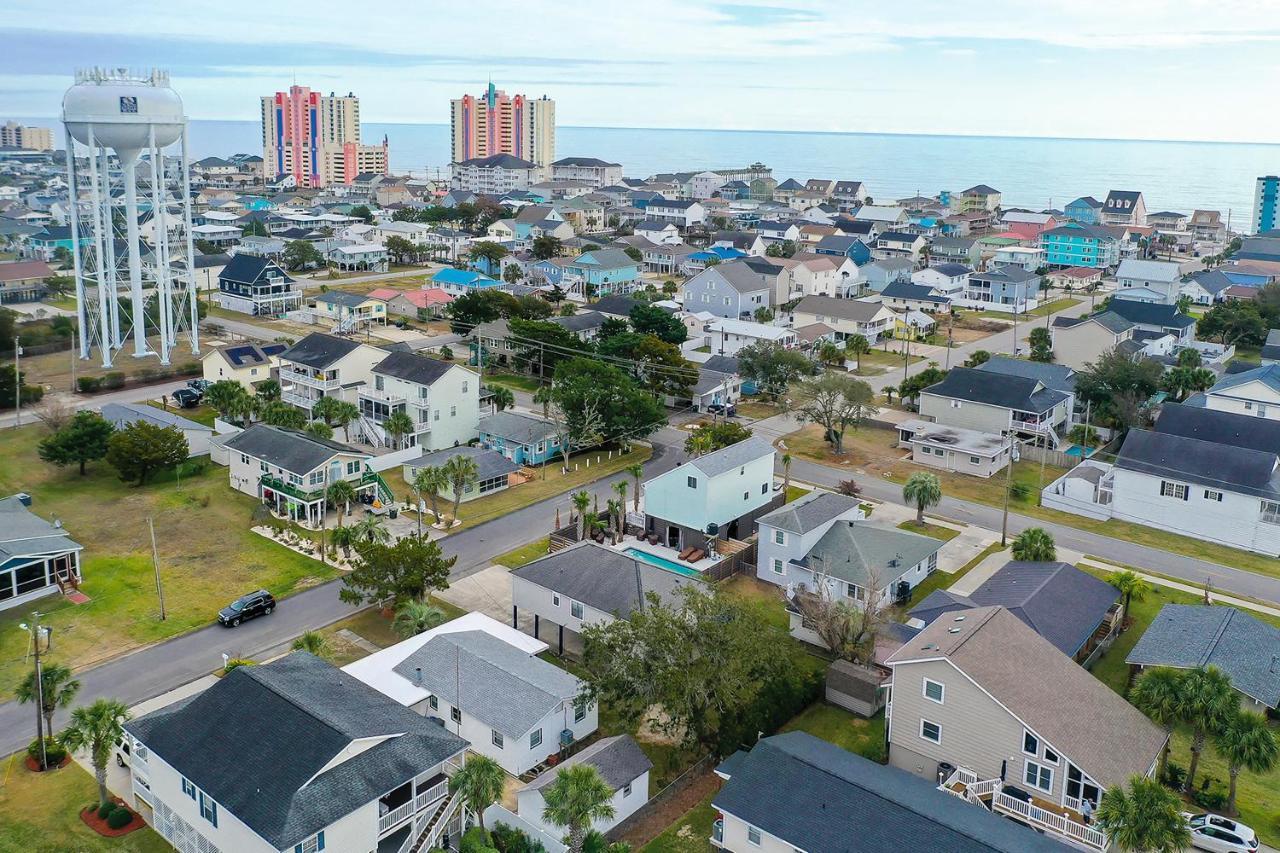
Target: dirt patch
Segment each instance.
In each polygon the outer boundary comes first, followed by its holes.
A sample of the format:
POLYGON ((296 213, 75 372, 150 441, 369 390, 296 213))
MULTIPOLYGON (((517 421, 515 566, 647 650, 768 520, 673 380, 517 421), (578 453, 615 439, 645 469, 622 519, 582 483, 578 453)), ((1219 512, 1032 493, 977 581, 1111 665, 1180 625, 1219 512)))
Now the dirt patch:
POLYGON ((669 719, 665 711, 655 705, 648 709, 638 728, 636 739, 641 742, 660 745, 675 746, 682 742, 684 738, 684 732, 682 727, 678 727, 668 733, 665 729, 669 723, 669 719))
POLYGON ((1011 327, 1011 322, 996 321, 975 316, 960 314, 955 317, 954 326, 957 331, 962 329, 981 332, 990 334, 1004 330, 1011 327))
MULTIPOLYGON (((720 788, 722 780, 709 768, 684 789, 665 799, 639 817, 620 840, 630 844, 636 851, 650 842, 702 801, 720 788)), ((677 834, 683 836, 694 831, 692 827, 684 826, 677 834)))

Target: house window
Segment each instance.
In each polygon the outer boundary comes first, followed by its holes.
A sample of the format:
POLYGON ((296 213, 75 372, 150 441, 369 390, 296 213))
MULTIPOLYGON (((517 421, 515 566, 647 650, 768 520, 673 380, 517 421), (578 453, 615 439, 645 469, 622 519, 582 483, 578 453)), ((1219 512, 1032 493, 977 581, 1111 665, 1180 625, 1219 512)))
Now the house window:
POLYGON ((1172 497, 1178 500, 1187 500, 1187 486, 1184 484, 1171 482, 1162 480, 1160 485, 1161 491, 1161 496, 1172 497))
POLYGON ((543 741, 543 736, 542 729, 539 728, 530 733, 529 743, 530 749, 535 748, 541 745, 543 741))
POLYGON ((187 795, 194 801, 197 795, 196 788, 190 781, 183 777, 181 780, 181 785, 183 794, 187 795))
POLYGON ((923 719, 921 720, 920 735, 921 738, 932 742, 940 744, 941 740, 941 725, 923 719))
POLYGON ((260 470, 265 473, 270 471, 268 464, 264 461, 260 461, 260 470))
POLYGON ((776 544, 780 545, 784 545, 786 541, 786 536, 784 531, 779 530, 774 532, 774 540, 776 544))
POLYGON ((696 489, 697 487, 697 482, 696 477, 690 476, 687 479, 687 485, 689 488, 696 489))
POLYGON ((768 492, 768 483, 763 483, 761 487, 761 494, 767 494, 768 492))
POLYGON ((1280 502, 1270 501, 1265 500, 1261 502, 1261 509, 1260 520, 1264 523, 1280 525, 1280 502))
POLYGON ((580 601, 571 600, 571 617, 582 620, 584 617, 584 605, 580 601))
POLYGON ((456 417, 457 409, 456 405, 450 407, 450 417, 456 417))
POLYGON ((1045 747, 1043 755, 1044 761, 1051 764, 1057 764, 1059 759, 1057 754, 1047 747, 1045 747))
POLYGON ((1038 754, 1039 745, 1037 737, 1028 731, 1024 735, 1023 751, 1028 754, 1033 756, 1038 754))
POLYGON ((980 464, 980 458, 976 456, 970 456, 969 459, 970 463, 975 465, 980 464))
POLYGON ((451 707, 450 715, 452 720, 456 723, 460 724, 462 721, 462 715, 460 709, 457 706, 451 707))
POLYGON ((749 500, 750 492, 748 491, 744 491, 743 496, 744 501, 749 500))
POLYGON ((438 421, 440 420, 440 410, 436 409, 433 413, 433 420, 438 421))
POLYGON ((1036 762, 1028 760, 1025 768, 1024 781, 1029 785, 1045 792, 1051 792, 1053 785, 1053 768, 1041 765, 1036 762))
POLYGON ((324 836, 324 832, 322 831, 294 847, 294 853, 316 853, 325 849, 324 836))
POLYGON ((315 486, 323 484, 325 475, 323 471, 315 471, 310 474, 308 479, 309 485, 315 486))
POLYGON ((762 837, 761 830, 753 826, 748 826, 747 831, 748 840, 752 845, 759 846, 761 845, 762 837))
POLYGON ((953 399, 950 402, 950 407, 957 409, 962 407, 962 401, 953 399))
POLYGON ((554 607, 559 607, 561 602, 559 593, 552 593, 552 602, 554 607))
POLYGON ((241 453, 240 456, 241 463, 246 465, 249 464, 249 458, 247 454, 241 453))
POLYGON ((359 472, 360 462, 357 460, 347 462, 346 469, 346 473, 349 475, 355 474, 359 472))
POLYGON ((576 700, 574 703, 574 722, 577 723, 581 722, 587 717, 587 702, 580 700, 576 700))
POLYGON ((493 745, 500 749, 504 749, 504 739, 502 734, 496 730, 491 730, 491 741, 493 745))
POLYGON ((923 683, 923 697, 939 704, 943 704, 944 700, 944 691, 945 689, 943 684, 926 678, 923 683))
POLYGON ((203 792, 199 792, 199 809, 201 817, 207 820, 216 828, 217 826, 217 805, 212 799, 206 796, 203 792))
POLYGON ((629 783, 624 786, 622 790, 622 795, 624 799, 630 796, 632 792, 632 785, 633 784, 629 783))
POLYGON ((775 574, 784 575, 784 569, 782 560, 776 558, 772 560, 772 570, 775 574))
POLYGON ((1220 502, 1223 500, 1223 493, 1217 490, 1205 489, 1203 495, 1205 500, 1220 502))
POLYGON ((428 696, 428 704, 430 709, 434 711, 438 711, 438 698, 434 695, 428 696))
POLYGON ((468 392, 468 388, 469 384, 467 381, 463 381, 461 390, 464 394, 468 392))
POLYGON ((846 596, 857 601, 865 601, 865 590, 860 586, 849 582, 846 586, 846 596))

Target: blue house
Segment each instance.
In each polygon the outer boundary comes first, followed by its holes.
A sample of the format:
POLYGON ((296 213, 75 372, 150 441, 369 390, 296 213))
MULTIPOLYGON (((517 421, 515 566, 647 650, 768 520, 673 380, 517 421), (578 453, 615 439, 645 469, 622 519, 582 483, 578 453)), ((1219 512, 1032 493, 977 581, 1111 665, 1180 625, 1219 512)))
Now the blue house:
POLYGON ((1116 236, 1099 226, 1070 223, 1040 233, 1040 248, 1045 252, 1045 263, 1052 266, 1097 268, 1104 269, 1118 265, 1120 258, 1120 246, 1116 236))
POLYGON ((562 282, 566 271, 565 262, 560 259, 544 259, 531 265, 530 270, 537 277, 541 277, 549 284, 559 286, 562 282))
POLYGON ((620 249, 606 248, 586 252, 573 259, 566 267, 566 275, 574 289, 586 295, 626 295, 634 290, 640 277, 639 264, 620 249))
POLYGON ((848 257, 860 266, 869 262, 871 258, 870 249, 866 244, 856 237, 845 235, 829 235, 824 237, 813 247, 813 251, 817 254, 848 257))
POLYGON ((453 296, 463 295, 482 289, 501 286, 501 282, 475 271, 450 268, 443 268, 432 276, 432 284, 453 296))
MULTIPOLYGON (((73 249, 73 240, 70 226, 61 226, 49 225, 44 227, 43 232, 31 235, 28 240, 28 252, 31 256, 40 258, 46 261, 52 260, 58 248, 65 248, 69 253, 73 249)), ((79 242, 82 249, 90 245, 91 239, 87 236, 81 235, 79 242)))
POLYGON ((561 449, 552 423, 533 417, 508 411, 503 411, 481 418, 478 427, 479 443, 486 448, 500 453, 506 458, 520 465, 542 464, 554 458, 561 449))
POLYGON ((1100 224, 1100 214, 1103 204, 1091 196, 1086 196, 1077 199, 1067 204, 1064 210, 1066 217, 1082 224, 1089 225, 1100 224))

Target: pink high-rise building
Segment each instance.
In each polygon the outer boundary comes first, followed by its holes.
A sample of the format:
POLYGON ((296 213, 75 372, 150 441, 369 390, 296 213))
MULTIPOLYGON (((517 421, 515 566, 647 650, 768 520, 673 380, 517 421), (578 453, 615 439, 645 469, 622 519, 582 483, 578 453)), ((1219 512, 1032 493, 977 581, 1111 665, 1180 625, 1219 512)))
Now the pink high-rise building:
POLYGON ((495 87, 491 82, 484 94, 478 96, 466 95, 451 102, 452 158, 454 163, 501 154, 510 154, 547 169, 555 158, 555 101, 546 97, 531 99, 524 95, 509 95, 495 87))
POLYGON ((367 146, 360 143, 359 99, 350 93, 346 96, 322 95, 303 86, 293 85, 288 91, 262 97, 262 119, 264 171, 268 177, 293 176, 298 187, 321 187, 331 184, 351 184, 360 173, 386 174, 388 170, 388 148, 385 136, 381 145, 367 146))

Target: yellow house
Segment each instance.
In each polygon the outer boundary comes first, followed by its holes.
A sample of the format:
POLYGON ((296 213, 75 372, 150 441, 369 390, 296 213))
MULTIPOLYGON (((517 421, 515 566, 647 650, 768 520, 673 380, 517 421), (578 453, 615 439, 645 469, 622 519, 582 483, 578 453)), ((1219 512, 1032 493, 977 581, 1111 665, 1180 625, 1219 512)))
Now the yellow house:
POLYGON ((373 323, 386 324, 387 306, 385 301, 365 294, 358 294, 341 291, 329 291, 316 297, 314 308, 316 322, 332 321, 336 331, 352 331, 366 324, 373 323))
POLYGON ((202 377, 211 382, 226 380, 235 380, 251 392, 255 385, 267 379, 278 378, 279 356, 288 346, 282 343, 258 344, 236 344, 219 347, 208 352, 202 359, 202 377))

